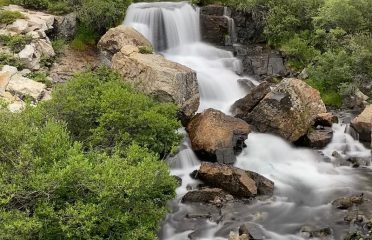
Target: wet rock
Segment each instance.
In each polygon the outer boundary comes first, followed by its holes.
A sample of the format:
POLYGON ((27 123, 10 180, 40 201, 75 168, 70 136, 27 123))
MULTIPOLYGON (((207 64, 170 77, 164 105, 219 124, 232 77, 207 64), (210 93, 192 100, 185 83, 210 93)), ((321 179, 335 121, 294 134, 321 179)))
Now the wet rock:
POLYGON ((358 110, 363 109, 368 105, 367 100, 370 98, 358 89, 356 89, 354 93, 347 96, 343 99, 343 105, 345 108, 354 109, 358 110))
POLYGON ((280 52, 263 47, 260 45, 251 45, 247 46, 241 45, 234 45, 234 50, 237 58, 241 59, 244 73, 249 75, 254 76, 258 79, 264 80, 269 77, 285 77, 288 71, 285 66, 283 57, 280 52))
POLYGON ((227 196, 228 194, 221 189, 217 188, 204 188, 204 189, 187 192, 182 199, 182 202, 186 203, 187 202, 193 202, 210 203, 214 204, 219 205, 226 201, 227 201, 227 196))
POLYGON ((117 27, 112 28, 105 33, 100 40, 97 45, 100 51, 109 59, 111 59, 113 55, 119 52, 124 46, 129 45, 135 46, 140 47, 138 46, 143 46, 147 47, 151 49, 152 47, 151 43, 141 34, 131 27, 121 25, 117 27))
POLYGON ((318 114, 315 118, 313 127, 314 126, 315 127, 319 126, 328 127, 332 127, 332 124, 338 122, 338 117, 329 112, 325 113, 318 114))
POLYGON ((230 232, 229 237, 228 239, 231 240, 251 240, 251 239, 248 235, 244 234, 240 235, 239 234, 234 232, 230 232))
POLYGON ((336 166, 351 166, 351 163, 338 152, 336 151, 335 151, 332 153, 332 157, 334 157, 334 162, 336 166))
POLYGON ((251 80, 247 79, 237 79, 238 83, 240 86, 241 87, 245 89, 247 93, 250 93, 255 87, 256 89, 256 86, 251 80))
POLYGON ((194 170, 194 171, 190 173, 190 177, 193 179, 198 179, 198 170, 194 170))
POLYGON ((364 201, 364 195, 363 193, 359 195, 355 195, 348 197, 344 197, 334 200, 332 203, 333 206, 338 209, 348 209, 354 205, 359 205, 363 203, 364 201))
POLYGON ((216 16, 200 14, 200 24, 202 36, 202 40, 209 43, 217 45, 224 46, 225 44, 225 36, 228 35, 228 18, 227 18, 223 16, 216 16))
MULTIPOLYGON (((195 72, 189 68, 177 63, 169 61, 162 56, 157 54, 143 54, 139 53, 139 49, 134 45, 126 45, 117 53, 112 57, 112 68, 117 71, 123 78, 123 80, 132 84, 140 91, 151 96, 160 101, 174 103, 179 106, 181 119, 185 122, 193 116, 199 107, 199 92, 197 80, 195 72)), ((109 38, 115 31, 101 38, 101 45, 105 46, 113 41, 117 46, 105 48, 109 51, 114 51, 120 45, 127 41, 132 41, 138 43, 134 38, 127 39, 123 36, 119 37, 115 35, 112 41, 109 38)))
POLYGON ((187 128, 192 146, 192 148, 201 158, 222 163, 230 164, 234 163, 236 159, 235 154, 240 152, 245 146, 244 142, 247 138, 251 130, 249 125, 245 122, 239 119, 228 116, 218 110, 208 109, 201 113, 197 114, 190 122, 187 127, 187 128))
POLYGON ((234 196, 247 198, 254 197, 258 195, 263 195, 272 196, 274 188, 274 183, 270 180, 254 172, 249 171, 245 171, 241 169, 227 165, 215 163, 209 163, 203 162, 199 170, 199 179, 206 183, 208 185, 214 187, 220 188, 233 195, 234 196))
POLYGON ((331 141, 333 136, 333 132, 332 128, 328 127, 324 127, 326 128, 309 129, 311 130, 304 136, 299 139, 299 140, 294 143, 297 145, 302 146, 319 149, 326 147, 331 141))
POLYGON ((305 226, 301 228, 300 233, 303 237, 310 238, 314 238, 322 240, 329 240, 334 239, 332 236, 333 233, 331 228, 327 227, 323 228, 318 228, 320 229, 310 226, 305 226))
POLYGON ((232 113, 235 117, 242 118, 250 112, 270 91, 270 86, 272 85, 267 82, 264 82, 259 85, 258 86, 253 88, 249 94, 248 94, 243 98, 238 100, 232 105, 231 110, 232 113))
POLYGON ((276 134, 292 142, 294 142, 306 134, 312 125, 317 115, 321 113, 325 113, 326 109, 324 104, 320 97, 319 91, 311 87, 304 82, 300 80, 292 78, 288 78, 279 83, 271 92, 264 97, 252 111, 243 118, 245 120, 250 124, 254 126, 258 132, 271 133, 276 134))
POLYGON ((350 162, 352 166, 352 167, 356 168, 359 167, 363 167, 370 166, 371 164, 371 158, 369 157, 351 157, 346 160, 346 161, 350 162))
POLYGON ((371 104, 367 106, 366 107, 362 113, 352 120, 351 125, 352 129, 353 127, 359 135, 359 140, 367 142, 371 142, 372 119, 372 104, 371 104))
POLYGON ((176 181, 178 186, 181 186, 182 184, 182 178, 178 176, 172 176, 174 177, 176 181))

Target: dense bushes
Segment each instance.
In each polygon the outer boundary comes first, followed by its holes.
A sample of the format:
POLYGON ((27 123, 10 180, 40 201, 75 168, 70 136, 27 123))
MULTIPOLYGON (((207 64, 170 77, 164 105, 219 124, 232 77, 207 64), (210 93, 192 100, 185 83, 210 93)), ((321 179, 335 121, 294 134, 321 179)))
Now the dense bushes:
MULTIPOLYGON (((264 34, 269 44, 284 51, 288 55, 290 67, 298 71, 308 67, 310 78, 309 83, 318 88, 327 102, 333 105, 341 105, 341 95, 350 94, 350 89, 362 88, 363 83, 372 82, 371 60, 372 54, 372 1, 368 0, 227 0, 222 2, 228 5, 249 11, 256 6, 261 5, 260 9, 266 9, 266 22, 264 34)), ((370 90, 364 94, 372 94, 370 90)))
POLYGON ((175 182, 164 162, 159 160, 158 153, 164 153, 172 145, 177 143, 178 136, 175 131, 178 125, 174 117, 175 111, 173 106, 160 104, 134 91, 128 86, 121 84, 113 73, 101 69, 97 72, 80 74, 75 79, 58 89, 53 96, 53 101, 34 108, 29 108, 17 115, 0 108, 0 123, 0 239, 155 239, 158 226, 166 211, 165 204, 174 196, 175 182))
POLYGON ((176 118, 176 107, 172 104, 160 104, 143 94, 139 94, 127 85, 123 84, 119 76, 106 69, 101 69, 97 72, 93 73, 84 73, 76 76, 74 80, 58 88, 54 92, 54 99, 47 104, 48 112, 50 112, 58 119, 65 121, 69 130, 75 139, 83 142, 84 146, 111 151, 124 148, 134 142, 153 151, 163 156, 168 153, 179 144, 179 136, 174 130, 178 128, 179 124, 176 118))

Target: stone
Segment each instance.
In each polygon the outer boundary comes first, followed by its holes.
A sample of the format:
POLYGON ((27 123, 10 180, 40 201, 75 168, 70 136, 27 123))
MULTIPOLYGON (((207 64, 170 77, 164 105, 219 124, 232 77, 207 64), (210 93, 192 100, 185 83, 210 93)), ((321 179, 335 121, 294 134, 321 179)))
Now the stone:
POLYGON ((270 85, 268 82, 264 82, 252 89, 250 93, 249 93, 243 98, 238 100, 232 105, 231 110, 232 114, 236 117, 241 118, 245 116, 247 114, 265 97, 270 91, 270 85))
POLYGON ((344 197, 334 200, 332 203, 333 206, 338 209, 348 209, 352 207, 354 205, 359 205, 363 203, 364 201, 364 195, 362 192, 362 194, 350 196, 351 197, 344 197))
POLYGON ((250 124, 253 125, 258 132, 275 134, 280 136, 289 141, 294 142, 306 134, 313 124, 316 117, 319 114, 327 112, 324 104, 321 99, 319 91, 311 87, 304 82, 300 80, 292 78, 287 78, 281 82, 256 105, 251 112, 250 112, 242 118, 250 124))
POLYGON ((351 125, 351 126, 359 135, 359 140, 367 142, 371 142, 371 138, 372 120, 372 104, 369 104, 363 111, 362 113, 352 120, 351 125))
POLYGON ((7 108, 10 112, 15 113, 23 111, 26 106, 26 104, 22 101, 16 101, 14 102, 13 102, 9 104, 8 104, 7 108))
POLYGON ((190 202, 211 203, 216 203, 217 201, 222 202, 226 201, 226 195, 228 194, 221 189, 217 188, 203 188, 205 189, 191 191, 187 192, 182 199, 183 204, 184 203, 190 202))
POLYGON ((76 32, 77 22, 77 17, 76 13, 71 13, 61 16, 56 16, 55 19, 53 26, 53 30, 51 34, 53 37, 58 39, 60 38, 68 40, 74 39, 73 38, 76 32))
POLYGON ((325 128, 310 129, 308 133, 304 136, 297 140, 295 144, 301 146, 303 146, 317 149, 321 149, 327 146, 331 141, 333 137, 333 131, 331 127, 323 127, 325 128))
POLYGON ((22 62, 26 64, 27 66, 28 67, 32 69, 34 67, 33 60, 33 59, 35 55, 36 50, 33 44, 27 44, 24 49, 18 53, 18 56, 22 62))
POLYGON ((45 84, 37 82, 17 74, 12 77, 7 86, 6 90, 22 98, 26 96, 32 97, 31 98, 35 101, 37 101, 41 99, 43 95, 46 88, 45 84))
POLYGON ((220 111, 212 109, 208 109, 201 113, 197 114, 190 122, 187 127, 193 151, 203 159, 229 164, 234 163, 236 159, 235 154, 240 153, 245 146, 244 142, 247 138, 251 130, 250 126, 245 122, 239 119, 226 115, 220 111))
POLYGON ((229 19, 224 16, 216 16, 200 14, 200 25, 202 36, 202 40, 209 43, 221 46, 224 46, 226 37, 229 33, 228 30, 229 24, 228 20, 229 19))
POLYGON ((132 84, 140 91, 152 96, 156 99, 163 102, 171 102, 176 104, 180 109, 180 117, 181 115, 184 123, 193 116, 199 107, 199 92, 197 80, 195 72, 189 68, 177 63, 169 61, 162 56, 157 54, 142 54, 135 50, 134 51, 133 45, 127 45, 122 48, 121 51, 115 54, 112 59, 112 68, 117 71, 123 78, 123 80, 132 84))
POLYGON ((12 76, 17 72, 17 68, 11 66, 5 65, 0 72, 0 95, 4 93, 9 82, 12 76))
POLYGON ((332 229, 328 227, 318 228, 311 226, 303 226, 300 231, 300 233, 303 237, 310 238, 314 238, 322 240, 328 240, 335 239, 332 237, 333 233, 332 229), (333 238, 330 238, 331 237, 333 238))
POLYGON ((245 89, 247 93, 250 93, 256 86, 251 80, 247 79, 238 79, 237 81, 240 87, 241 87, 245 89))
POLYGON ((18 34, 21 34, 27 32, 29 22, 24 19, 17 19, 16 21, 6 27, 7 30, 14 32, 18 34))
POLYGON ((282 54, 278 51, 267 48, 260 45, 248 45, 248 46, 236 44, 234 46, 234 52, 236 53, 236 57, 242 61, 243 73, 254 76, 258 79, 264 80, 270 77, 285 77, 288 72, 284 64, 284 60, 282 54))
POLYGON ((346 108, 359 110, 360 109, 364 109, 368 103, 367 104, 367 100, 370 98, 362 92, 361 93, 360 89, 356 89, 354 93, 349 95, 344 98, 343 99, 343 106, 346 108))
POLYGON ((214 163, 203 162, 199 170, 198 176, 200 180, 201 180, 209 186, 223 189, 227 192, 236 197, 248 198, 255 197, 260 195, 272 196, 274 188, 274 183, 270 180, 254 172, 248 171, 243 170, 229 165, 214 163))
POLYGON ((315 117, 313 126, 315 127, 319 126, 328 127, 332 127, 333 123, 338 123, 338 117, 332 114, 332 113, 326 112, 328 113, 323 113, 319 114, 315 117))
POLYGON ((39 39, 35 41, 34 40, 35 47, 37 52, 39 52, 35 55, 46 58, 50 58, 55 56, 55 53, 53 47, 50 42, 45 39, 39 39))
POLYGON ((131 27, 121 25, 117 27, 112 28, 105 33, 102 37, 98 43, 98 49, 102 52, 104 56, 110 59, 117 53, 125 46, 130 45, 139 47, 144 46, 150 48, 152 48, 150 41, 146 39, 143 35, 131 27))

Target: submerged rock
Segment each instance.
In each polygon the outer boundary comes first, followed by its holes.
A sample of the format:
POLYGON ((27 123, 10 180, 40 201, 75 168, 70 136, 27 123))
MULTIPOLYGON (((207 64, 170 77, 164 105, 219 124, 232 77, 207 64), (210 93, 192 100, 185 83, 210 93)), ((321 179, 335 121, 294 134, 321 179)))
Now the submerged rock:
POLYGON ((348 196, 350 197, 344 197, 334 200, 332 203, 333 206, 338 209, 348 209, 352 207, 354 205, 359 205, 363 203, 364 201, 364 195, 363 193, 359 195, 348 196))
POLYGON ((212 109, 208 109, 201 113, 197 114, 190 122, 187 127, 193 150, 203 159, 229 164, 234 163, 236 159, 235 154, 240 153, 245 146, 244 141, 247 139, 248 135, 251 131, 250 126, 242 120, 226 115, 220 111, 212 109))
POLYGON ((233 198, 232 196, 226 193, 226 192, 219 188, 203 188, 203 189, 191 191, 187 192, 182 199, 182 202, 195 202, 206 203, 210 203, 218 205, 228 200, 232 200, 233 198))
POLYGON ((367 142, 371 142, 372 119, 372 104, 371 104, 366 107, 362 113, 352 120, 351 125, 352 129, 353 127, 359 135, 359 140, 367 142))
POLYGON ((296 141, 301 137, 305 135, 313 124, 314 120, 318 114, 325 113, 326 109, 324 104, 320 97, 319 91, 311 87, 303 81, 292 78, 288 78, 279 83, 271 92, 266 95, 250 113, 242 118, 255 127, 257 131, 276 134, 292 142, 296 141))
POLYGON ((233 196, 246 198, 255 197, 260 195, 272 196, 274 188, 274 183, 270 180, 255 172, 247 171, 231 166, 222 164, 214 163, 209 163, 203 162, 199 170, 198 176, 200 180, 201 180, 209 186, 220 188, 233 195, 233 196))
POLYGON ((333 136, 333 132, 332 128, 328 127, 323 127, 325 128, 310 129, 308 133, 295 142, 296 145, 302 146, 319 149, 326 147, 331 141, 333 136))
POLYGON ((328 240, 335 239, 332 237, 333 233, 332 229, 328 227, 321 228, 317 228, 310 226, 303 226, 300 231, 300 233, 303 237, 310 238, 314 238, 322 240, 328 240))

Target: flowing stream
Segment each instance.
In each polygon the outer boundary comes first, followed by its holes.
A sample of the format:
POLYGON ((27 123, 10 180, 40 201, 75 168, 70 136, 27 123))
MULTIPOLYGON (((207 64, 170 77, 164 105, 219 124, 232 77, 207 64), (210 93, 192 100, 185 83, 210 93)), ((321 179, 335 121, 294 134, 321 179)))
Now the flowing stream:
MULTIPOLYGON (((206 205, 196 204, 182 204, 180 200, 185 193, 200 184, 188 175, 200 166, 200 162, 191 149, 187 135, 178 155, 169 160, 172 174, 182 178, 182 186, 177 189, 177 198, 169 204, 173 211, 166 218, 158 237, 165 240, 211 239, 227 239, 230 231, 236 231, 241 224, 248 224, 250 231, 254 232, 256 239, 306 239, 298 233, 303 225, 318 227, 332 227, 334 239, 341 239, 341 235, 349 229, 348 225, 337 224, 336 220, 342 212, 335 212, 329 203, 336 198, 361 191, 370 197, 371 189, 360 187, 369 185, 372 178, 370 172, 335 166, 332 152, 336 150, 349 157, 369 157, 371 152, 345 132, 346 124, 334 124, 334 138, 326 148, 319 152, 308 149, 296 148, 282 139, 268 134, 251 133, 246 141, 247 147, 239 156, 235 165, 240 168, 257 172, 274 181, 275 191, 273 198, 247 202, 237 201, 217 210, 206 205), (194 217, 204 213, 209 213, 208 219, 201 217, 194 217)), ((244 89, 240 87, 237 80, 243 78, 237 74, 241 72, 241 63, 231 52, 214 47, 201 41, 199 22, 199 10, 184 2, 178 3, 165 3, 133 3, 128 9, 124 24, 135 28, 151 41, 156 50, 168 59, 189 67, 197 72, 201 101, 199 111, 209 108, 214 108, 229 114, 230 105, 245 95, 244 89)), ((259 84, 254 80, 246 77, 254 83, 259 84)))

